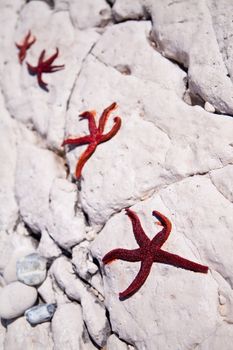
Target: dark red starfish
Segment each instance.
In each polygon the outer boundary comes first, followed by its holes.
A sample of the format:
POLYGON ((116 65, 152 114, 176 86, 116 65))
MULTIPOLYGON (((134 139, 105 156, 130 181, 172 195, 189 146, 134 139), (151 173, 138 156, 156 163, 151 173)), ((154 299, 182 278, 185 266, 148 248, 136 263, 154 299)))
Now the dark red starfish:
POLYGON ((36 39, 33 35, 31 38, 31 31, 29 31, 27 35, 26 35, 22 44, 15 43, 16 47, 20 50, 19 51, 18 55, 20 64, 22 64, 22 63, 26 56, 26 51, 35 43, 36 39))
POLYGON ((140 248, 130 250, 121 248, 112 250, 104 256, 102 260, 104 264, 108 264, 117 259, 133 262, 137 262, 141 261, 141 265, 140 270, 136 277, 126 290, 119 294, 120 299, 125 299, 131 296, 138 291, 145 282, 150 272, 153 262, 157 262, 171 265, 196 272, 204 273, 208 273, 208 267, 191 261, 174 254, 162 250, 161 247, 168 238, 171 231, 172 225, 168 218, 167 218, 162 214, 157 211, 153 211, 152 214, 154 216, 159 220, 160 224, 164 228, 151 240, 149 239, 142 228, 140 221, 136 213, 129 209, 125 209, 127 214, 131 220, 135 238, 140 248))
POLYGON ((27 62, 28 69, 29 73, 33 75, 37 75, 37 78, 39 86, 48 91, 47 86, 48 84, 43 81, 42 78, 42 74, 45 73, 52 73, 62 69, 66 66, 64 65, 53 65, 55 66, 51 65, 58 56, 59 52, 58 48, 56 48, 56 53, 46 60, 44 60, 45 52, 47 51, 43 50, 41 53, 39 57, 38 64, 37 66, 33 66, 31 65, 27 62))
POLYGON ((69 138, 63 141, 62 146, 68 145, 76 147, 80 145, 89 144, 87 148, 81 156, 77 164, 75 174, 77 179, 79 180, 81 176, 82 169, 85 164, 90 157, 95 151, 98 144, 105 142, 109 140, 117 133, 120 128, 121 124, 121 117, 114 117, 114 124, 111 130, 107 133, 103 135, 104 128, 108 118, 111 112, 117 108, 117 104, 114 102, 108 107, 104 110, 99 120, 99 127, 96 126, 95 118, 96 112, 94 111, 89 111, 83 112, 80 116, 88 120, 90 135, 80 137, 76 138, 69 138))

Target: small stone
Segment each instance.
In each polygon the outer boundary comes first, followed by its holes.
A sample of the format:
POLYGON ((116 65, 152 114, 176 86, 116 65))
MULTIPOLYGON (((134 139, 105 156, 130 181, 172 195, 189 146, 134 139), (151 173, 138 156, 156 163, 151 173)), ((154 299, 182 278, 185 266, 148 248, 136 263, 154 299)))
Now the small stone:
POLYGON ((47 271, 46 270, 46 259, 38 254, 37 253, 33 253, 26 256, 17 261, 16 267, 17 271, 17 277, 19 281, 31 286, 38 285, 42 283, 45 280, 47 271))
POLYGON ((106 346, 106 350, 127 350, 128 348, 127 344, 123 342, 114 334, 113 334, 108 338, 106 346))
POLYGON ((215 111, 215 110, 214 106, 207 101, 206 100, 204 107, 204 108, 207 112, 214 113, 215 111))
POLYGON ((36 250, 35 249, 31 247, 19 247, 19 248, 14 250, 3 272, 3 275, 4 279, 6 282, 8 284, 14 281, 17 281, 16 266, 17 261, 21 258, 29 254, 34 253, 32 252, 36 250))
POLYGON ((36 306, 35 306, 25 311, 25 314, 24 314, 28 322, 32 325, 40 324, 41 323, 51 320, 53 316, 56 309, 56 304, 41 304, 36 306))
POLYGON ((33 287, 27 286, 17 281, 10 284, 1 289, 0 294, 0 318, 11 319, 17 317, 23 314, 25 310, 33 306, 36 301, 37 297, 37 290, 33 287))

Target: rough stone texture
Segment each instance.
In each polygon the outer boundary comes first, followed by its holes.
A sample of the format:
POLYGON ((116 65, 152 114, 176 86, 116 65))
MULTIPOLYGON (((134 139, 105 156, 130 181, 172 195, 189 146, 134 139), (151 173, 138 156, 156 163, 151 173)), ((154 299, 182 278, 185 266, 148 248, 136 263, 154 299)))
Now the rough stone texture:
POLYGON ((128 348, 127 344, 118 339, 116 335, 112 334, 108 339, 106 346, 106 350, 128 350, 128 348))
POLYGON ((26 310, 24 314, 28 322, 32 325, 36 325, 41 323, 46 322, 51 320, 56 310, 56 305, 54 304, 40 304, 38 305, 26 310))
POLYGON ((52 328, 54 343, 54 350, 61 350, 65 349, 74 350, 90 350, 95 349, 91 342, 84 338, 84 322, 83 324, 81 305, 74 303, 70 303, 68 304, 64 304, 59 306, 53 318, 52 323, 52 328))
MULTIPOLYGON (((51 265, 46 279, 38 289, 40 302, 56 303, 61 311, 58 319, 67 331, 73 347, 88 349, 103 347, 125 347, 140 350, 210 350, 232 350, 233 298, 232 256, 233 198, 233 91, 232 87, 233 65, 233 49, 232 0, 179 1, 173 0, 58 0, 50 1, 0 0, 0 117, 0 288, 3 292, 7 283, 15 279, 14 257, 22 250, 32 249, 48 259, 51 265), (173 224, 173 229, 164 249, 208 265, 211 271, 206 275, 197 274, 170 266, 154 264, 146 283, 133 297, 123 302, 118 300, 118 293, 128 286, 138 271, 140 265, 117 261, 104 268, 101 261, 106 251, 118 247, 137 248, 130 221, 124 214, 124 208, 131 206, 137 212, 148 235, 152 237, 159 229, 151 215, 152 208, 159 210, 170 218, 173 224), (111 140, 99 146, 83 168, 81 180, 77 183, 73 177, 77 161, 88 145, 71 149, 60 147, 64 138, 89 134, 87 121, 78 119, 81 111, 97 109, 97 118, 115 100, 119 107, 109 118, 104 132, 111 130, 114 116, 119 115, 123 121, 120 130, 111 140), (36 64, 42 50, 46 50, 46 58, 54 53, 57 46, 60 53, 54 64, 65 64, 65 69, 53 74, 43 74, 50 92, 46 92, 38 86, 36 77, 28 74, 26 63, 36 64), (15 42, 20 43, 30 29, 38 40, 27 52, 26 60, 20 66, 15 42), (80 321, 79 327, 72 322, 73 312, 80 321)), ((49 323, 32 328, 23 318, 4 323, 7 329, 5 348, 9 350, 36 349, 53 349, 49 323)), ((61 324, 53 328, 53 339, 58 348, 64 347, 65 336, 61 324)), ((4 328, 0 333, 0 345, 5 332, 4 328)))
POLYGON ((31 286, 36 286, 40 284, 45 280, 47 272, 47 260, 43 257, 42 257, 37 253, 34 253, 27 255, 19 259, 16 264, 17 273, 17 277, 19 281, 31 286))
POLYGON ((32 327, 27 321, 25 317, 21 317, 12 323, 7 327, 7 331, 4 346, 4 350, 20 350, 25 349, 42 350, 46 349, 53 350, 53 343, 50 330, 50 324, 46 323, 35 326, 37 327, 32 327))
POLYGON ((110 326, 106 316, 106 310, 100 302, 87 288, 73 273, 72 266, 65 258, 57 258, 52 267, 52 272, 56 280, 59 285, 66 293, 70 298, 76 300, 81 303, 83 316, 83 319, 87 327, 89 333, 94 342, 100 346, 104 346, 110 333, 110 326))
POLYGON ((35 288, 23 284, 19 282, 12 282, 0 290, 0 317, 6 319, 11 319, 22 315, 26 309, 34 305, 37 298, 37 292, 35 288))

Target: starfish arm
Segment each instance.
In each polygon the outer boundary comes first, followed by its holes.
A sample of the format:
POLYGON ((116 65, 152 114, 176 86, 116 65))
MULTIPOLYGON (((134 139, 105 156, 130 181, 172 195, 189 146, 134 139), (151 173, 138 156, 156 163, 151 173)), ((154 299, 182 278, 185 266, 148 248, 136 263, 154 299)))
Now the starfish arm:
POLYGON ((29 48, 35 43, 36 39, 35 37, 32 37, 32 40, 29 42, 28 43, 27 48, 29 48))
POLYGON ((62 146, 69 145, 73 145, 75 146, 82 145, 90 143, 91 139, 89 135, 88 135, 86 136, 85 136, 77 138, 69 138, 64 140, 61 146, 64 147, 62 146))
POLYGON ((110 106, 105 109, 104 110, 101 116, 99 121, 99 125, 98 129, 101 135, 103 133, 105 125, 109 116, 113 110, 114 110, 118 107, 116 103, 115 102, 110 105, 110 106))
POLYGON ((42 63, 46 66, 48 65, 49 67, 57 57, 59 53, 59 51, 57 47, 56 50, 55 54, 54 54, 42 63))
POLYGON ((97 132, 97 128, 95 120, 95 111, 86 111, 80 114, 81 119, 88 119, 88 127, 91 135, 96 133, 97 132))
POLYGON ((159 212, 157 211, 153 211, 152 214, 154 216, 157 218, 164 228, 152 239, 152 245, 160 248, 165 242, 168 238, 170 234, 172 226, 172 225, 169 219, 159 212))
POLYGON ((112 250, 105 255, 102 260, 104 264, 108 264, 117 259, 125 261, 133 262, 137 262, 141 260, 142 258, 140 253, 140 249, 129 250, 127 249, 120 248, 112 250))
POLYGON ((129 217, 131 221, 134 234, 136 240, 139 246, 141 247, 147 243, 147 245, 150 241, 150 240, 145 233, 142 227, 139 219, 135 212, 128 208, 126 209, 126 213, 129 217))
POLYGON ((38 67, 42 67, 44 64, 43 60, 45 55, 45 50, 43 50, 40 55, 38 61, 38 67))
POLYGON ((115 123, 111 130, 106 134, 101 136, 100 141, 100 143, 105 142, 112 138, 117 133, 121 126, 121 118, 119 117, 115 117, 114 119, 114 123, 115 123))
POLYGON ((26 62, 28 70, 31 75, 33 75, 37 74, 38 69, 27 62, 26 62))
POLYGON ((76 168, 76 172, 75 172, 77 180, 79 180, 81 176, 82 169, 87 161, 95 151, 97 144, 95 143, 91 143, 84 152, 81 156, 77 164, 76 168))
POLYGON ((42 73, 43 72, 39 71, 37 73, 37 79, 39 86, 45 89, 47 89, 47 85, 48 85, 47 83, 43 81, 42 77, 42 73))
POLYGON ((171 265, 196 272, 205 273, 209 272, 208 271, 208 267, 194 262, 171 253, 164 251, 160 249, 160 250, 156 252, 154 259, 154 262, 158 262, 171 265))
POLYGON ((153 261, 154 260, 148 259, 144 259, 146 260, 142 261, 140 269, 137 275, 133 281, 127 289, 120 293, 119 294, 119 298, 122 300, 127 298, 131 296, 137 292, 142 286, 145 282, 150 272, 153 261))
POLYGON ((45 68, 44 72, 48 73, 50 72, 54 72, 64 69, 65 65, 64 64, 62 65, 57 65, 51 66, 47 68, 45 68))
POLYGON ((21 49, 23 45, 16 43, 15 44, 18 49, 21 49))

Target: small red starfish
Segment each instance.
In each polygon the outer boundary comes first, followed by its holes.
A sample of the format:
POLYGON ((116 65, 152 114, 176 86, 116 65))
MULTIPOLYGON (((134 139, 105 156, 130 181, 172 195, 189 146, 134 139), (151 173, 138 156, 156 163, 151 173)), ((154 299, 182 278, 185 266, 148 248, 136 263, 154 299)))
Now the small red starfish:
POLYGON ((157 262, 171 265, 196 272, 204 273, 208 273, 208 267, 191 261, 174 254, 162 250, 161 247, 168 238, 171 231, 172 225, 168 218, 167 218, 162 214, 157 211, 153 211, 152 214, 160 221, 160 225, 164 228, 151 240, 149 239, 142 228, 140 221, 136 213, 129 209, 125 209, 127 214, 131 220, 135 238, 140 248, 131 250, 121 248, 112 250, 104 256, 102 260, 104 264, 108 264, 117 259, 133 262, 137 262, 141 261, 141 266, 139 272, 134 280, 126 290, 119 294, 120 299, 125 299, 131 296, 138 291, 145 282, 150 272, 153 262, 157 262))
POLYGON ((96 112, 94 111, 88 111, 84 112, 80 115, 82 119, 84 118, 88 119, 90 135, 84 136, 77 138, 72 139, 69 138, 63 141, 62 146, 68 145, 77 147, 75 146, 80 146, 78 145, 90 144, 81 156, 77 164, 75 174, 78 181, 81 176, 81 172, 83 167, 92 154, 94 153, 98 144, 105 142, 109 140, 117 133, 120 128, 121 124, 121 117, 114 117, 114 125, 111 130, 107 133, 103 135, 104 128, 108 118, 111 112, 117 108, 117 104, 114 102, 108 107, 104 110, 99 120, 99 127, 96 126, 95 118, 96 112))
POLYGON ((43 81, 42 78, 42 73, 50 73, 55 72, 64 68, 66 66, 64 65, 56 65, 52 66, 52 64, 57 57, 59 53, 59 51, 57 47, 56 49, 56 53, 46 60, 44 60, 45 52, 47 51, 43 50, 41 53, 38 60, 38 64, 37 66, 33 66, 31 65, 27 62, 28 69, 29 73, 33 75, 37 75, 37 77, 38 83, 40 87, 48 91, 47 86, 48 84, 43 81))
POLYGON ((35 43, 36 39, 34 36, 31 37, 31 31, 29 31, 27 35, 26 35, 22 44, 19 44, 15 43, 16 47, 20 50, 18 54, 20 64, 22 64, 22 63, 26 56, 26 51, 35 43), (31 42, 30 39, 30 37, 31 38, 31 42))

